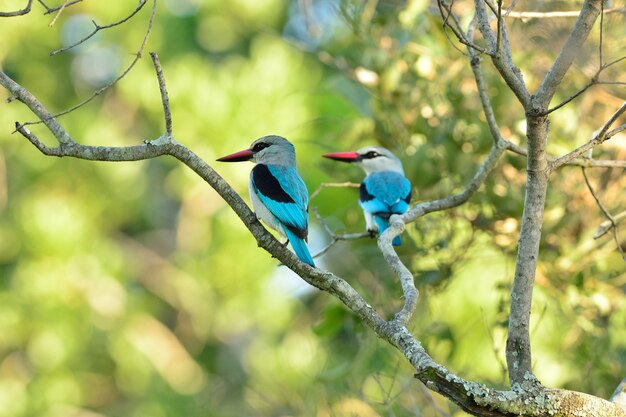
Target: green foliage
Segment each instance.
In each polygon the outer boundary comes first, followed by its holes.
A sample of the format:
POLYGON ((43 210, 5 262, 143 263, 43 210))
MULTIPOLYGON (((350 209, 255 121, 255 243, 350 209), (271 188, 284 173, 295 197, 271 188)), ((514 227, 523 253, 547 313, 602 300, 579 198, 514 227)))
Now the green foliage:
MULTIPOLYGON (((34 120, 22 105, 2 104, 0 121, 0 416, 112 416, 436 416, 441 408, 455 415, 464 414, 414 381, 411 368, 398 353, 379 340, 330 296, 311 289, 259 248, 225 203, 190 171, 169 159, 113 164, 47 158, 11 130, 14 123, 34 120)), ((414 202, 435 199, 461 190, 492 145, 467 59, 452 45, 426 1, 410 1, 405 9, 393 2, 312 2, 313 11, 300 11, 298 1, 261 0, 214 1, 160 2, 148 49, 159 52, 169 86, 175 137, 208 161, 247 146, 254 138, 273 133, 286 136, 296 144, 300 169, 311 192, 323 182, 360 181, 361 171, 318 157, 323 152, 355 149, 378 142, 399 154, 415 189, 414 202)), ((469 203, 450 212, 430 214, 408 227, 400 254, 415 275, 421 298, 411 329, 434 357, 459 374, 496 386, 507 385, 503 367, 509 296, 523 202, 524 158, 509 154, 469 203)), ((597 225, 603 220, 577 169, 566 167, 554 175, 548 204, 533 313, 533 344, 536 375, 548 385, 581 390, 606 397, 626 372, 626 337, 625 268, 610 238, 591 239, 597 225)), ((56 113, 72 106, 126 68, 140 44, 147 26, 150 4, 125 25, 103 31, 77 49, 50 58, 47 53, 66 44, 84 18, 103 24, 125 17, 134 2, 85 2, 66 8, 51 28, 39 8, 24 17, 1 20, 0 65, 56 113), (100 68, 104 79, 87 77, 100 68)), ((88 105, 59 119, 78 142, 96 145, 131 145, 162 134, 163 125, 161 104, 154 70, 145 55, 122 81, 88 105)), ((402 305, 400 287, 371 239, 337 243, 318 263, 345 278, 381 313, 390 318, 402 305)), ((551 150, 557 154, 585 141, 605 120, 617 98, 609 87, 592 90, 584 100, 553 114, 551 150)), ((361 231, 364 227, 355 189, 324 189, 311 203, 337 233, 361 231)), ((524 144, 524 112, 486 61, 488 89, 505 138, 524 144)), ((624 210, 622 170, 590 171, 611 210, 624 210)), ((511 25, 515 58, 531 82, 542 74, 532 65, 545 55, 519 45, 523 22, 511 25)), ((247 195, 249 164, 213 165, 243 195, 247 195)), ((310 243, 315 253, 329 238, 313 218, 310 243)), ((624 150, 610 144, 601 150, 607 157, 624 158, 624 150)), ((46 143, 55 143, 42 125, 30 126, 46 143)), ((565 99, 573 83, 584 83, 585 73, 579 70, 562 94, 565 99)))

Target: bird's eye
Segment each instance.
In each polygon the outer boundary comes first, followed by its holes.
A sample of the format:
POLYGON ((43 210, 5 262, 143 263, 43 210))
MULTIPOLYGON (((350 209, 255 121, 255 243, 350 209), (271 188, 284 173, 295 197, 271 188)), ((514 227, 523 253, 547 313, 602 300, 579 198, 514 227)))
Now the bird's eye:
POLYGON ((258 152, 270 146, 270 143, 260 142, 254 145, 252 149, 253 152, 258 152))
POLYGON ((367 159, 371 159, 380 156, 380 154, 375 151, 370 151, 366 153, 365 156, 367 159))

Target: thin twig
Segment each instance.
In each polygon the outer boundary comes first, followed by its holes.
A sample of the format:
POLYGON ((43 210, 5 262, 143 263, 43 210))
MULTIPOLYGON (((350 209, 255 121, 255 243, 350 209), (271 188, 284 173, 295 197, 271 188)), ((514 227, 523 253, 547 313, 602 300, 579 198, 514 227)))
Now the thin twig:
POLYGON ((355 188, 359 188, 361 184, 350 182, 343 182, 341 183, 321 183, 315 191, 310 195, 309 200, 310 201, 311 201, 318 196, 321 191, 325 188, 340 188, 344 187, 355 188))
MULTIPOLYGON (((66 51, 75 47, 83 43, 92 37, 97 33, 102 30, 114 27, 124 23, 129 20, 139 12, 147 2, 149 0, 140 0, 137 7, 127 16, 120 20, 110 24, 102 26, 98 25, 95 21, 92 21, 95 27, 93 31, 86 36, 74 43, 68 46, 58 49, 49 53, 53 56, 66 51)), ((60 13, 62 9, 58 11, 60 13)))
POLYGON ((585 167, 581 168, 584 179, 588 189, 592 195, 598 206, 602 212, 607 218, 611 224, 611 228, 613 233, 613 238, 620 253, 624 261, 626 261, 626 255, 623 249, 619 238, 617 232, 617 224, 615 219, 602 203, 599 197, 590 182, 586 174, 585 167))
POLYGON ((597 230, 593 237, 595 240, 605 235, 612 227, 613 223, 618 224, 626 217, 626 210, 625 210, 613 216, 613 222, 609 220, 604 221, 599 225, 597 230))
MULTIPOLYGON (((626 160, 611 160, 595 159, 588 157, 579 157, 571 160, 561 165, 564 166, 574 166, 590 168, 626 168, 626 160)), ((528 151, 525 147, 515 144, 509 141, 504 141, 508 150, 519 155, 527 157, 528 151)), ((612 132, 626 130, 626 125, 623 125, 607 133, 607 136, 613 136, 612 132)), ((555 155, 549 154, 547 156, 548 162, 552 163, 558 159, 555 155)))
MULTIPOLYGON (((59 117, 65 115, 74 111, 92 101, 96 97, 100 95, 127 75, 132 69, 141 57, 151 31, 154 20, 156 9, 156 0, 153 0, 153 4, 147 30, 139 49, 134 55, 135 57, 128 67, 116 78, 112 82, 97 90, 89 97, 78 104, 68 109, 51 116, 53 117, 59 117)), ((46 122, 42 118, 40 121, 23 123, 23 126, 34 125, 46 122)))
POLYGON ((153 61, 159 85, 164 113, 166 131, 168 135, 172 136, 172 120, 170 107, 169 102, 169 98, 161 64, 158 56, 156 52, 150 52, 150 55, 153 61))
POLYGON ((443 21, 444 32, 447 38, 450 42, 452 46, 464 55, 466 55, 466 53, 455 45, 450 38, 448 32, 444 29, 449 28, 456 37, 458 41, 467 47, 475 50, 483 54, 492 55, 492 52, 472 42, 471 38, 464 36, 459 19, 452 10, 452 5, 445 3, 445 0, 437 0, 438 7, 443 21), (454 25, 450 23, 450 17, 454 24, 454 25))
POLYGON ((54 25, 68 4, 70 0, 65 0, 61 6, 58 11, 55 15, 52 20, 48 25, 48 27, 50 27, 54 26, 54 25))
POLYGON ((62 8, 63 7, 68 7, 83 1, 84 0, 74 0, 70 1, 65 5, 58 6, 54 7, 50 7, 45 4, 43 0, 38 0, 38 1, 46 10, 46 12, 44 12, 44 15, 50 14, 55 12, 62 8))
MULTIPOLYGON (((312 258, 316 258, 326 253, 339 241, 354 240, 370 237, 373 236, 368 232, 355 233, 343 234, 336 234, 324 220, 318 210, 316 206, 311 209, 316 217, 317 221, 321 224, 324 229, 329 235, 332 241, 329 243, 317 253, 312 258)), ((322 190, 319 187, 318 190, 322 190)))
POLYGON ((558 158, 550 163, 550 169, 553 170, 564 164, 565 164, 578 157, 609 139, 616 134, 626 129, 621 126, 609 132, 608 130, 611 126, 626 110, 626 100, 617 111, 613 114, 600 130, 590 141, 568 153, 558 158))

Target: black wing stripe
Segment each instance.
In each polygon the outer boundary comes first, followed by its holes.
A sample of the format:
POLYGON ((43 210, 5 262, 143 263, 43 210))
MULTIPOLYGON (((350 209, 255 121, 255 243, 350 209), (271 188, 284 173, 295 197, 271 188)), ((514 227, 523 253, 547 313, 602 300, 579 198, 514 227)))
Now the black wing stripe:
POLYGON ((369 193, 364 182, 360 184, 360 193, 359 200, 365 202, 370 201, 374 199, 375 197, 369 193))
POLYGON ((255 186, 261 194, 274 201, 284 203, 295 203, 291 196, 284 190, 279 182, 272 174, 267 166, 263 164, 257 164, 252 170, 252 179, 255 186))
POLYGON ((410 202, 412 195, 412 187, 404 198, 403 200, 408 204, 410 204, 410 202))
POLYGON ((306 241, 308 236, 308 231, 307 229, 299 228, 293 225, 287 224, 283 225, 287 228, 298 237, 306 241))

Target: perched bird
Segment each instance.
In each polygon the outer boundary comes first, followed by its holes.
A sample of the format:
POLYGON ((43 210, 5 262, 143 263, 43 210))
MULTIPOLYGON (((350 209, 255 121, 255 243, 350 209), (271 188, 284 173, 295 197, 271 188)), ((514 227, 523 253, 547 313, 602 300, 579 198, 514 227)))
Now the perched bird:
MULTIPOLYGON (((359 202, 365 217, 367 231, 373 234, 377 229, 381 235, 389 226, 389 219, 392 214, 401 214, 408 211, 412 191, 411 184, 405 176, 401 161, 388 150, 382 147, 366 147, 354 152, 344 152, 325 154, 323 156, 330 159, 359 165, 365 172, 366 176, 360 186, 360 193, 359 202)), ((392 242, 395 246, 401 245, 401 239, 398 235, 392 242)))
POLYGON ((257 217, 274 229, 282 236, 286 237, 300 260, 314 267, 315 265, 305 242, 308 235, 308 192, 305 184, 299 175, 296 166, 295 148, 288 140, 282 137, 272 135, 263 137, 254 141, 249 149, 234 153, 216 160, 224 162, 254 161, 257 165, 251 170, 249 189, 252 205, 257 217))

